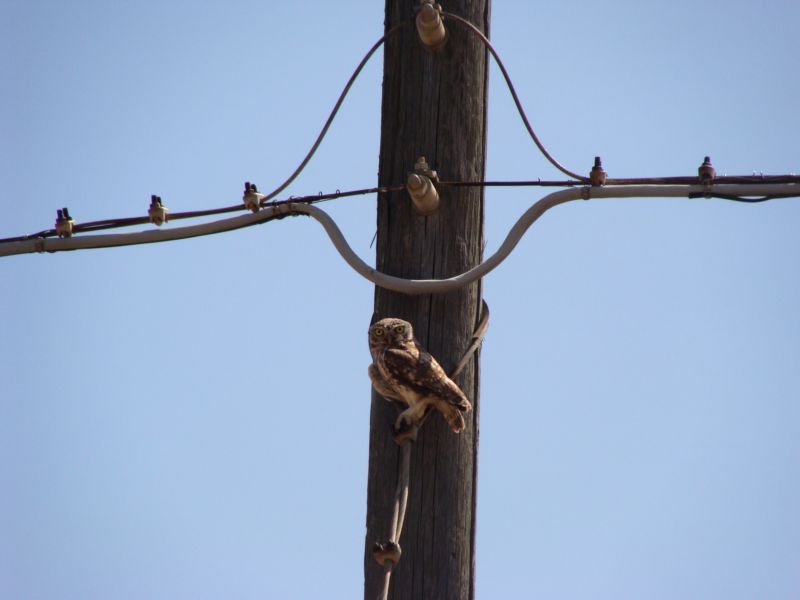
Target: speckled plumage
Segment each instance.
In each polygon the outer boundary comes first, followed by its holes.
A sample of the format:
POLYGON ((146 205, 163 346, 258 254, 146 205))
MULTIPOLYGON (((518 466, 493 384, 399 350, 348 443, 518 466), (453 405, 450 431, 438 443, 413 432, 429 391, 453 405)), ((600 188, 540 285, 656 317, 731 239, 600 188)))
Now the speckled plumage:
POLYGON ((452 381, 432 355, 427 352, 415 338, 411 324, 404 320, 396 318, 385 318, 371 326, 368 334, 370 351, 374 361, 368 370, 374 389, 387 400, 399 403, 406 407, 395 423, 395 431, 403 431, 418 425, 431 407, 436 408, 444 417, 454 432, 461 432, 466 425, 462 414, 471 410, 471 404, 457 384, 452 381))

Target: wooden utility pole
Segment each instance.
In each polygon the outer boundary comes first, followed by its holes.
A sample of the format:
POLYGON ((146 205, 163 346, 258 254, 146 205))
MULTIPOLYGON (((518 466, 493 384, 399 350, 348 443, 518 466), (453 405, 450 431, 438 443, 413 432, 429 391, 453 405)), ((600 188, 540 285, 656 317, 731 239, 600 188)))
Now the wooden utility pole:
MULTIPOLYGON (((487 78, 487 51, 479 39, 459 23, 445 21, 449 39, 435 54, 423 47, 412 24, 388 39, 385 44, 379 186, 404 183, 417 158, 423 155, 442 181, 483 180, 485 169, 487 78)), ((465 431, 455 435, 435 410, 426 421, 411 451, 410 490, 405 525, 400 542, 402 557, 392 574, 390 598, 416 600, 474 599, 475 529, 478 432, 478 355, 455 380, 473 403, 465 431)), ((481 188, 441 187, 439 212, 426 218, 416 214, 406 191, 381 195, 378 200, 377 269, 404 278, 449 278, 481 263, 483 242, 483 192, 481 188)), ((449 372, 460 359, 478 322, 481 298, 479 282, 453 293, 415 296, 375 288, 375 318, 398 317, 411 321, 417 338, 449 372)), ((373 391, 371 409, 366 548, 365 553, 365 599, 374 600, 382 589, 383 569, 373 560, 371 548, 374 541, 387 542, 401 450, 392 439, 392 427, 397 410, 373 391)), ((442 0, 444 10, 468 19, 488 35, 490 0, 442 0)), ((385 29, 413 17, 420 0, 386 0, 385 29)))

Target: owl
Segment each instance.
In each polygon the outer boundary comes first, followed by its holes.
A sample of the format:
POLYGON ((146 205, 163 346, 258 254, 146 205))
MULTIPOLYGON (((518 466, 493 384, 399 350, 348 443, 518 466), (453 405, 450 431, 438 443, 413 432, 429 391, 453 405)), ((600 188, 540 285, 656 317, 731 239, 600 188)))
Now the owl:
POLYGON ((462 413, 468 412, 472 407, 462 390, 447 375, 441 366, 421 345, 414 336, 411 323, 397 318, 384 318, 370 327, 368 337, 373 362, 367 371, 376 391, 386 399, 400 404, 405 407, 395 422, 396 441, 400 442, 407 437, 415 439, 417 428, 431 407, 437 408, 455 433, 464 430, 465 423, 462 413))

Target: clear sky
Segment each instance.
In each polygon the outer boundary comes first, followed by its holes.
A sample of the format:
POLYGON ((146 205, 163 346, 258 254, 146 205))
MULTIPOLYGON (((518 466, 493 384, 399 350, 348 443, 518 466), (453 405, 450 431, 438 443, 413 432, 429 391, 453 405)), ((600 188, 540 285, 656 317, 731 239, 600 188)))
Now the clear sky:
MULTIPOLYGON (((279 598, 359 598, 362 593, 369 415, 367 332, 374 288, 344 265, 315 221, 294 217, 229 234, 167 244, 0 259, 0 598, 27 600, 279 598)), ((719 200, 631 199, 574 203, 551 210, 531 229, 511 257, 483 282, 493 317, 482 355, 477 571, 478 598, 788 600, 800 595, 800 199, 747 205, 719 200)), ((293 170, 312 143, 350 73, 383 29, 383 2, 3 1, 0 11, 0 238, 52 227, 57 207, 67 206, 76 221, 144 215, 154 193, 174 212, 235 204, 245 179, 271 190, 293 170)), ((583 173, 600 154, 611 177, 692 175, 706 154, 723 174, 798 173, 800 6, 792 0, 753 2, 518 2, 494 2, 491 36, 542 139, 559 161, 583 173)), ((380 52, 366 68, 313 162, 284 196, 373 186, 376 182, 382 65, 380 52)), ((490 74, 488 178, 560 178, 528 140, 496 68, 490 74)), ((364 260, 374 261, 375 201, 371 196, 324 203, 364 260)), ((486 250, 493 253, 519 215, 544 193, 535 189, 489 190, 486 199, 486 250)))

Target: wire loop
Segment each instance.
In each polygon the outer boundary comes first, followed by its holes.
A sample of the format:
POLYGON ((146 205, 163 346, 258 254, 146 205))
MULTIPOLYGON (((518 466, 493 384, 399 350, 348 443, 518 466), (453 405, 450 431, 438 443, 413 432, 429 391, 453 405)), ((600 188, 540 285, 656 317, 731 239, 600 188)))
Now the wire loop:
POLYGON ((284 182, 263 198, 262 205, 275 197, 293 182, 296 178, 303 170, 314 154, 324 138, 350 89, 366 64, 378 48, 380 48, 388 38, 410 24, 413 21, 407 20, 399 23, 388 29, 385 33, 370 49, 362 59, 347 82, 317 138, 308 153, 295 170, 284 182))
POLYGON ((568 169, 562 165, 549 153, 536 134, 529 121, 510 77, 503 62, 489 40, 478 27, 466 19, 451 13, 445 12, 444 16, 457 22, 463 25, 480 39, 491 54, 499 68, 505 80, 524 125, 532 139, 540 151, 550 163, 563 173, 582 182, 588 182, 590 179, 568 169))

